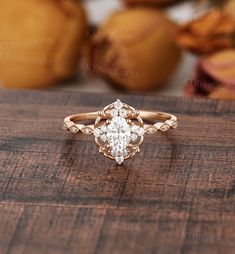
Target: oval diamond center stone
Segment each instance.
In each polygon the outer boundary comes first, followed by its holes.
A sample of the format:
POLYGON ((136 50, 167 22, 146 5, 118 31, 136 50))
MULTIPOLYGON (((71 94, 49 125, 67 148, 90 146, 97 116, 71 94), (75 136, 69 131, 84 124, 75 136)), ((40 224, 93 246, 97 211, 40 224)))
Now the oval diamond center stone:
POLYGON ((114 153, 117 154, 122 154, 124 153, 126 148, 130 141, 131 131, 131 129, 125 118, 120 116, 116 116, 112 118, 111 122, 107 127, 107 137, 109 145, 111 146, 114 153))

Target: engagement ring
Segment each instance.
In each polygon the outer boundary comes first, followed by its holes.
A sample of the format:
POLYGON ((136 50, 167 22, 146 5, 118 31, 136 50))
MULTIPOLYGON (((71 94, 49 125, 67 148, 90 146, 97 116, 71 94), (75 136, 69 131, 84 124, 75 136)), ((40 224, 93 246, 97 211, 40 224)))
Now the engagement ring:
POLYGON ((166 113, 160 112, 138 111, 134 108, 118 100, 117 101, 103 108, 102 111, 86 113, 80 113, 66 117, 64 121, 64 129, 74 133, 82 132, 87 135, 94 135, 95 141, 99 148, 99 152, 108 158, 115 160, 118 164, 122 164, 125 160, 130 158, 140 151, 140 147, 144 140, 144 134, 153 134, 159 131, 165 132, 171 128, 176 128, 178 124, 177 118, 173 115, 166 113), (92 123, 88 123, 88 121, 93 121, 92 123))

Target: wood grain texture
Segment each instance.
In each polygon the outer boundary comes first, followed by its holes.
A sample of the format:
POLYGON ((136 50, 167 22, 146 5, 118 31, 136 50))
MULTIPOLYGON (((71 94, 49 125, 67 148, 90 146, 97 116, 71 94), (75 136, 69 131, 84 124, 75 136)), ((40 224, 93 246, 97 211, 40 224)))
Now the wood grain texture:
POLYGON ((193 100, 178 98, 119 95, 119 98, 139 109, 165 111, 179 116, 180 126, 175 130, 146 137, 140 153, 121 167, 99 154, 92 136, 75 135, 62 131, 62 119, 67 115, 79 112, 87 112, 99 109, 115 100, 117 96, 106 94, 94 94, 62 92, 0 91, 0 253, 5 254, 19 253, 52 254, 117 254, 121 253, 134 254, 178 254, 185 253, 194 254, 199 253, 226 254, 235 253, 235 121, 234 113, 235 102, 204 100, 193 100))

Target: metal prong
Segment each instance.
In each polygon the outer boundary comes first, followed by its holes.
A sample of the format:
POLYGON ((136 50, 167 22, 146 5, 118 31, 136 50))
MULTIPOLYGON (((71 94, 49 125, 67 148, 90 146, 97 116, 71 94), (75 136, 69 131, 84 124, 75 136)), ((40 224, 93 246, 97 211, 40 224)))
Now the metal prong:
POLYGON ((103 153, 103 148, 101 146, 99 149, 99 153, 103 153))
POLYGON ((99 111, 98 114, 98 116, 102 117, 103 115, 103 111, 99 111))
POLYGON ((137 116, 141 115, 140 114, 140 111, 137 111, 136 109, 135 114, 137 116))

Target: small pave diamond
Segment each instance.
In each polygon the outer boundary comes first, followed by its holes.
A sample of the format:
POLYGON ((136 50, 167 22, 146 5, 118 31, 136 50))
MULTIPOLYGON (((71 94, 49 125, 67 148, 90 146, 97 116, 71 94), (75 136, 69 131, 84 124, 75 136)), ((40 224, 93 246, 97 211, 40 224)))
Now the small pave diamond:
POLYGON ((160 130, 164 132, 168 130, 170 127, 169 125, 165 123, 166 124, 163 124, 160 128, 160 130))
POLYGON ((70 131, 74 133, 77 133, 79 131, 77 127, 76 126, 72 126, 71 128, 70 126, 70 131))
POLYGON ((131 126, 131 131, 135 133, 137 133, 138 127, 140 126, 134 125, 131 126))
POLYGON ((66 123, 63 124, 63 129, 66 130, 68 130, 68 128, 66 123))
POLYGON ((127 115, 127 111, 124 109, 120 109, 119 111, 119 115, 122 117, 126 117, 127 115))
POLYGON ((149 127, 146 132, 149 134, 153 134, 157 132, 157 129, 154 127, 149 127))
POLYGON ((102 133, 108 132, 107 131, 107 126, 106 125, 102 125, 101 128, 102 133))
POLYGON ((128 154, 128 151, 126 150, 127 149, 123 150, 123 155, 125 158, 128 154))
POLYGON ((177 128, 178 126, 178 122, 177 121, 173 121, 172 124, 172 128, 177 128))
POLYGON ((118 157, 115 158, 116 161, 119 165, 123 163, 124 159, 124 157, 122 156, 118 157))
POLYGON ((111 116, 113 117, 118 116, 118 110, 117 109, 113 109, 111 112, 111 116))
POLYGON ((82 129, 82 132, 86 134, 87 135, 91 135, 93 132, 91 128, 87 127, 86 127, 82 129))
POLYGON ((114 104, 114 107, 118 110, 119 110, 123 107, 123 103, 118 99, 114 104))
POLYGON ((107 138, 105 134, 102 134, 100 137, 100 139, 104 142, 108 141, 107 140, 107 138))
POLYGON ((115 150, 111 150, 111 154, 114 158, 116 155, 116 154, 115 150))
POLYGON ((94 131, 94 136, 98 138, 99 137, 101 136, 102 132, 99 128, 96 128, 94 131))
POLYGON ((178 122, 174 120, 167 120, 165 123, 169 125, 173 128, 177 128, 178 126, 178 122))
POLYGON ((136 133, 132 133, 131 135, 131 139, 132 141, 136 141, 138 139, 138 135, 136 133))
POLYGON ((137 130, 137 134, 141 137, 143 136, 145 132, 144 128, 139 127, 137 130))

